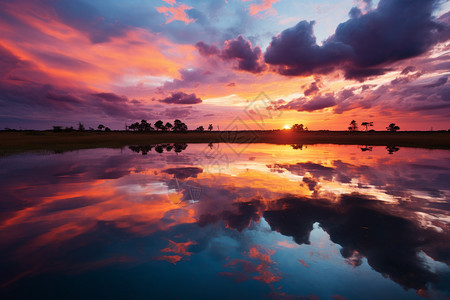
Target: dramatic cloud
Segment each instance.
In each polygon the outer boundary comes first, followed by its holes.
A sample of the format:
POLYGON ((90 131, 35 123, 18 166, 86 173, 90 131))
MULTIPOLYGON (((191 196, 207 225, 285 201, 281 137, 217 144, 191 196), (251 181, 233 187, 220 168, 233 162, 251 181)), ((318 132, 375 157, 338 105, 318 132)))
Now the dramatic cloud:
POLYGON ((313 34, 313 28, 314 22, 301 21, 295 27, 287 29, 282 32, 277 36, 273 38, 264 55, 266 63, 276 66, 278 72, 284 75, 309 75, 315 73, 327 73, 333 70, 337 65, 341 65, 350 59, 353 54, 350 46, 339 42, 334 42, 330 41, 322 46, 316 45, 316 39, 313 34))
POLYGON ((262 72, 265 68, 263 60, 262 52, 261 48, 257 46, 253 48, 251 43, 240 35, 235 39, 225 41, 224 45, 222 50, 219 50, 216 46, 212 45, 208 45, 202 42, 198 42, 196 46, 198 50, 201 55, 206 56, 216 55, 223 60, 227 61, 232 60, 236 60, 238 63, 237 69, 254 73, 258 73, 262 72))
POLYGON ((86 88, 77 88, 58 84, 58 82, 41 71, 32 63, 20 59, 4 48, 0 47, 0 65, 2 70, 0 73, 0 104, 5 110, 8 109, 10 117, 19 116, 26 112, 30 116, 37 113, 61 115, 61 113, 80 114, 87 116, 93 114, 129 119, 138 118, 145 115, 146 108, 143 112, 138 102, 131 100, 124 96, 120 96, 113 93, 103 93, 95 92, 86 88), (54 84, 46 83, 54 81, 54 84))
POLYGON ((432 13, 437 4, 436 0, 417 0, 413 1, 395 0, 381 0, 375 10, 371 10, 364 14, 359 8, 353 8, 350 14, 350 19, 337 27, 336 32, 321 45, 317 44, 313 32, 314 22, 301 21, 295 26, 285 30, 273 38, 265 54, 265 61, 269 64, 273 65, 278 72, 284 75, 307 75, 315 73, 327 73, 337 69, 343 69, 349 79, 360 79, 370 76, 383 74, 386 70, 383 65, 399 60, 422 54, 438 41, 436 32, 443 31, 446 25, 440 24, 433 20, 432 13))
POLYGON ((187 94, 183 92, 176 92, 171 94, 171 96, 158 100, 160 102, 170 104, 179 104, 188 105, 197 104, 202 102, 203 101, 194 94, 187 94))
POLYGON ((319 12, 295 0, 251 0, 247 1, 169 0, 159 2, 130 0, 125 6, 121 1, 92 1, 18 0, 0 2, 0 128, 47 129, 54 125, 72 126, 81 121, 88 127, 97 126, 99 119, 112 129, 122 129, 125 122, 162 117, 186 118, 191 129, 204 124, 204 117, 214 115, 209 121, 226 128, 230 116, 241 110, 240 105, 264 91, 273 99, 286 99, 273 104, 274 108, 289 110, 268 125, 272 129, 299 122, 296 111, 305 112, 321 111, 325 118, 319 119, 319 114, 301 114, 311 129, 343 129, 340 118, 354 118, 350 114, 384 116, 397 114, 396 122, 402 122, 402 129, 438 128, 448 130, 449 82, 450 57, 447 50, 450 33, 450 12, 444 11, 449 7, 436 0, 346 1, 337 8, 331 0, 319 12), (343 81, 342 74, 348 79, 359 81, 370 80, 365 86, 343 81), (281 75, 311 77, 292 79, 281 75), (202 103, 196 110, 187 106, 202 103), (307 16, 312 19, 294 24, 307 16), (330 3, 337 11, 330 12, 330 3), (216 114, 219 105, 221 114, 216 114))

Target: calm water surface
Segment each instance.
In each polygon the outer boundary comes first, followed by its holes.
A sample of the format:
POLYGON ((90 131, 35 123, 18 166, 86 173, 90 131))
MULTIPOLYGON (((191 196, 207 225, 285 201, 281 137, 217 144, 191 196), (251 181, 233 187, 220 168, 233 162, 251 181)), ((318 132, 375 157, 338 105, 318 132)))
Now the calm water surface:
POLYGON ((57 154, 24 154, 0 158, 0 299, 35 299, 253 299, 260 298, 293 299, 411 299, 425 297, 444 300, 450 296, 450 151, 383 147, 318 145, 314 146, 253 144, 249 145, 205 144, 134 146, 122 149, 96 149, 57 154))

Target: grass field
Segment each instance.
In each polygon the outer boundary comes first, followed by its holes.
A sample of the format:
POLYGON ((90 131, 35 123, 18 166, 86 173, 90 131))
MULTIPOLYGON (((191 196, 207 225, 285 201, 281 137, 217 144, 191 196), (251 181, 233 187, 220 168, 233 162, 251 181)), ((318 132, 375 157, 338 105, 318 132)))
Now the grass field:
POLYGON ((260 143, 287 144, 349 144, 375 146, 385 146, 414 147, 436 149, 450 149, 450 132, 370 132, 318 131, 296 132, 282 130, 278 131, 240 131, 220 132, 216 131, 210 132, 148 132, 144 133, 136 132, 102 132, 94 131, 76 132, 26 131, 0 131, 0 154, 5 155, 27 151, 33 151, 46 150, 58 152, 92 148, 119 148, 129 145, 146 145, 164 143, 260 143))

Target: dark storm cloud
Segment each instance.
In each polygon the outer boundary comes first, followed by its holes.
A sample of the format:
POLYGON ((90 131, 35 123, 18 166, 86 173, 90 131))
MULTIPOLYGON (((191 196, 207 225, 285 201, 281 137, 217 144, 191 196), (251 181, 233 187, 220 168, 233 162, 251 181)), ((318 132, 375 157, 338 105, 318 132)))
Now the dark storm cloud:
POLYGON ((240 35, 235 39, 226 40, 223 47, 224 48, 220 49, 213 45, 208 45, 203 42, 197 42, 196 47, 202 56, 216 56, 223 60, 228 61, 234 60, 238 62, 237 69, 254 73, 261 73, 265 68, 261 47, 257 46, 253 48, 251 43, 240 35))
POLYGON ((188 105, 197 104, 202 102, 203 101, 194 94, 187 94, 183 92, 176 92, 171 94, 171 96, 159 100, 157 101, 169 104, 177 104, 188 105))
POLYGON ((347 69, 346 68, 345 78, 348 79, 352 79, 357 80, 361 82, 363 82, 365 78, 369 77, 382 75, 389 71, 391 71, 391 69, 383 68, 366 68, 368 69, 362 68, 357 68, 351 67, 347 69))
POLYGON ((322 46, 317 45, 315 36, 313 34, 313 28, 314 22, 301 21, 295 26, 285 30, 275 37, 273 37, 271 42, 264 55, 266 63, 276 66, 278 72, 284 75, 309 75, 313 73, 327 73, 333 70, 336 65, 340 65, 344 62, 350 59, 353 55, 353 51, 350 46, 342 43, 329 41, 322 46))
POLYGON ((301 21, 295 26, 285 30, 273 38, 264 55, 266 63, 273 65, 280 74, 287 75, 308 75, 314 73, 326 73, 338 69, 344 69, 347 78, 361 80, 366 77, 382 74, 388 70, 379 66, 422 54, 438 41, 437 32, 443 32, 448 26, 434 21, 432 13, 439 1, 433 0, 381 0, 375 10, 371 10, 364 14, 357 8, 353 8, 350 14, 350 19, 336 27, 335 34, 330 37, 319 47, 312 30, 314 22, 301 21))

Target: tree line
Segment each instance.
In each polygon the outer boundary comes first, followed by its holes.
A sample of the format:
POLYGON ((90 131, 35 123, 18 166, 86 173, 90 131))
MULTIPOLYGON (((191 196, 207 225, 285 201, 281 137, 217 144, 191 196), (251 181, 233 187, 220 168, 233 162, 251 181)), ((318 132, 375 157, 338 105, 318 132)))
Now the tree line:
MULTIPOLYGON (((174 120, 173 124, 169 122, 165 123, 161 120, 156 121, 153 125, 149 122, 144 119, 139 122, 132 123, 131 125, 125 125, 125 130, 128 131, 149 132, 150 131, 161 131, 168 132, 166 131, 180 132, 184 132, 188 131, 188 127, 185 123, 178 119, 174 120)), ((73 126, 63 128, 62 126, 53 126, 53 132, 70 131, 87 131, 94 131, 94 128, 90 127, 87 130, 85 127, 80 121, 76 130, 73 126)), ((111 129, 100 123, 97 127, 97 131, 111 131, 111 129)), ((194 130, 202 132, 206 130, 203 126, 199 126, 194 130)), ((209 123, 208 131, 213 131, 213 125, 209 123)))
MULTIPOLYGON (((142 132, 143 131, 167 131, 180 132, 184 132, 188 131, 188 127, 185 123, 178 119, 176 119, 173 123, 167 122, 165 123, 161 120, 156 121, 153 125, 145 120, 141 120, 141 122, 136 122, 128 126, 127 130, 138 131, 142 132)), ((202 126, 196 127, 196 131, 204 131, 204 127, 202 126)), ((213 125, 209 124, 208 128, 209 132, 213 130, 213 125)))
MULTIPOLYGON (((400 130, 400 127, 398 126, 394 123, 390 123, 386 128, 387 131, 394 132, 400 130)), ((349 125, 348 130, 351 131, 358 131, 358 125, 356 121, 354 120, 352 120, 349 125)), ((374 122, 363 122, 362 121, 361 126, 365 127, 365 131, 369 131, 369 129, 367 128, 374 126, 373 123, 374 122)))

